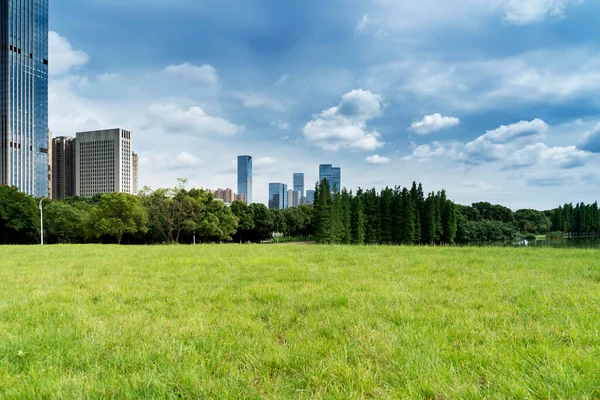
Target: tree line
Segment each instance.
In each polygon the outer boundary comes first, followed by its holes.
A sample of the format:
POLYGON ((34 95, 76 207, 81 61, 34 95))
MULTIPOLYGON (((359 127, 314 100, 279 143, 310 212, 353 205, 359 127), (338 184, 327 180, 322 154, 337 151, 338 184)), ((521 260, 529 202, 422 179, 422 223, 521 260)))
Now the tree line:
MULTIPOLYGON (((92 243, 165 244, 198 242, 211 243, 216 242, 257 243, 272 240, 277 232, 284 236, 301 238, 327 244, 389 244, 418 245, 511 242, 521 235, 545 234, 554 231, 559 234, 580 235, 600 234, 600 212, 597 204, 567 204, 554 210, 540 211, 527 209, 514 211, 504 206, 481 202, 467 206, 456 204, 448 198, 446 191, 425 192, 421 184, 414 182, 411 187, 402 187, 349 191, 332 190, 326 180, 316 184, 314 205, 271 211, 264 205, 235 202, 229 207, 202 189, 186 189, 186 179, 180 179, 174 188, 152 190, 145 187, 138 196, 121 193, 102 194, 89 198, 74 197, 63 200, 43 200, 45 238, 47 243, 92 243)), ((0 244, 30 244, 39 242, 40 217, 37 200, 20 192, 15 188, 0 185, 0 244)))

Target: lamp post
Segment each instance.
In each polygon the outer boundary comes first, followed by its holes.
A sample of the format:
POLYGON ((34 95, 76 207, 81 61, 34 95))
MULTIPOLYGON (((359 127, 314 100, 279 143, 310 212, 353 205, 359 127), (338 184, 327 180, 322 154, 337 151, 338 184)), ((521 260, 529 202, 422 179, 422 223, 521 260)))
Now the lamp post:
POLYGON ((197 244, 196 243, 196 239, 195 230, 193 233, 193 245, 197 244))
POLYGON ((40 216, 40 236, 41 244, 43 247, 44 243, 44 239, 43 222, 43 204, 42 204, 45 197, 44 197, 40 200, 39 204, 40 216))

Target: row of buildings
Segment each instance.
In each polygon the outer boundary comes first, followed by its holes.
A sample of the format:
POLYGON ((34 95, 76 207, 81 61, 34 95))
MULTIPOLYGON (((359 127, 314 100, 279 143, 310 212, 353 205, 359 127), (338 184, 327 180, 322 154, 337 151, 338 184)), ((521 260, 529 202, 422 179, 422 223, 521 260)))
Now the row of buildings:
POLYGON ((100 193, 110 193, 119 192, 133 194, 138 194, 138 175, 139 159, 138 154, 132 151, 132 132, 122 129, 105 130, 84 132, 78 132, 75 137, 60 137, 52 138, 50 132, 48 138, 49 157, 48 178, 48 197, 56 199, 63 199, 73 196, 90 197, 100 193))
MULTIPOLYGON (((293 173, 293 186, 288 190, 288 185, 283 183, 269 183, 269 190, 268 205, 270 209, 285 209, 291 207, 296 207, 302 204, 313 205, 315 190, 309 190, 305 191, 305 177, 304 173, 293 173)), ((244 198, 247 204, 252 204, 252 183, 253 175, 252 156, 246 155, 240 155, 238 159, 237 171, 238 175, 238 200, 244 198)), ((319 182, 327 180, 332 191, 340 190, 341 186, 341 168, 328 164, 323 164, 319 166, 319 182)))

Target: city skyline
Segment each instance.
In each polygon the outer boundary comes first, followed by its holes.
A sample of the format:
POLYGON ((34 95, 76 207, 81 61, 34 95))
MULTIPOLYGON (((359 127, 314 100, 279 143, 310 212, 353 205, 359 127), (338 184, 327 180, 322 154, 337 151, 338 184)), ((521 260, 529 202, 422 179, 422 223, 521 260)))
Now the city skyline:
MULTIPOLYGON (((438 13, 426 13, 404 0, 393 2, 360 2, 342 14, 339 1, 322 6, 319 20, 308 19, 313 2, 293 4, 283 14, 272 1, 260 0, 251 4, 229 0, 207 10, 187 0, 147 5, 143 14, 132 4, 63 1, 51 7, 50 127, 57 136, 73 135, 76 131, 124 125, 137 134, 136 151, 140 152, 140 183, 155 187, 171 187, 178 177, 188 177, 191 185, 212 187, 234 181, 236 154, 254 154, 254 201, 267 203, 268 182, 289 182, 289 175, 299 170, 312 174, 313 166, 325 161, 344 168, 343 187, 378 188, 420 181, 429 187, 444 188, 460 204, 482 201, 505 204, 513 208, 550 208, 569 201, 594 201, 600 189, 600 127, 600 110, 595 103, 597 45, 583 26, 596 29, 591 17, 600 11, 600 4, 589 1, 557 2, 549 0, 523 1, 480 2, 428 0, 422 9, 436 9, 438 13), (166 16, 177 23, 164 25, 169 40, 151 38, 152 19, 166 16), (102 17, 101 35, 91 33, 85 22, 102 17), (240 9, 259 18, 225 18, 232 9, 240 9), (125 59, 114 58, 114 50, 121 47, 129 49, 125 59), (208 38, 194 41, 194 52, 189 52, 191 37, 208 38), (188 18, 203 23, 190 25, 188 18)), ((307 188, 319 177, 306 175, 307 188)))

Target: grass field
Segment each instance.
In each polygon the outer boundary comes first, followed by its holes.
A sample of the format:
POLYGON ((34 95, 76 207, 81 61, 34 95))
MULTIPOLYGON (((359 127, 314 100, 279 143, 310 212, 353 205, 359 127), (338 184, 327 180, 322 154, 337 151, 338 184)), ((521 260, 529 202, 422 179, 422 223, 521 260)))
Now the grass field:
POLYGON ((0 247, 0 398, 283 398, 561 399, 600 399, 600 251, 586 250, 479 248, 324 247, 291 245, 253 246, 224 245, 218 246, 139 247, 84 246, 0 247))

